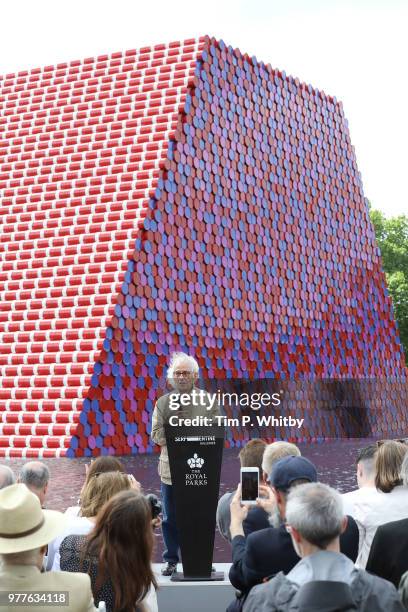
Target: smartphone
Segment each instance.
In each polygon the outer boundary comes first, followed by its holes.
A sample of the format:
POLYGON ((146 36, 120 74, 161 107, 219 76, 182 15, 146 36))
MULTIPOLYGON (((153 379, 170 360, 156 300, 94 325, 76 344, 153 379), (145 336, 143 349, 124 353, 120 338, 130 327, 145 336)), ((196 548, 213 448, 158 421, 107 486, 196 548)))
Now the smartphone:
POLYGON ((242 504, 252 505, 256 505, 256 501, 259 496, 259 468, 253 467, 248 467, 244 468, 241 468, 241 500, 242 504))

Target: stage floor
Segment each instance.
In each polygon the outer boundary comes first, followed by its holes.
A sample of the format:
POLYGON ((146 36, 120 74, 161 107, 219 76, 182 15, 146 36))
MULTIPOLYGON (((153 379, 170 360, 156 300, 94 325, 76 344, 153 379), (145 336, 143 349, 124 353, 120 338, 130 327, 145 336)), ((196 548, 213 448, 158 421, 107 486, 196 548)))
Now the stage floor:
MULTIPOLYGON (((299 444, 302 454, 314 462, 317 467, 320 481, 338 488, 342 493, 356 488, 355 469, 355 460, 358 449, 368 444, 370 440, 355 439, 357 440, 341 440, 316 444, 299 444)), ((69 506, 76 504, 85 474, 85 465, 90 459, 50 459, 45 461, 49 467, 51 474, 51 479, 46 504, 48 508, 63 511, 69 506)), ((150 492, 160 495, 160 482, 157 473, 158 455, 142 455, 121 458, 128 472, 133 474, 142 484, 145 493, 150 492)), ((237 456, 240 449, 229 449, 224 451, 221 478, 220 495, 235 488, 239 481, 239 461, 237 456)), ((230 546, 216 530, 214 557, 214 562, 231 562, 230 546)), ((160 562, 163 545, 161 532, 156 537, 155 561, 160 562)), ((25 460, 15 459, 7 462, 16 474, 25 460)))

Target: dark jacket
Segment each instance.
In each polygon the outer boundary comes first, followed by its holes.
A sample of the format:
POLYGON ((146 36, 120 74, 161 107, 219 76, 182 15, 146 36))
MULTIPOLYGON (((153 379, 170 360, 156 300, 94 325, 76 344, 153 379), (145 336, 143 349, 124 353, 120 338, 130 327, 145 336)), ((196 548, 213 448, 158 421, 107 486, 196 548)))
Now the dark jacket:
POLYGON ((283 573, 279 573, 276 577, 266 584, 256 586, 251 591, 243 607, 243 612, 385 612, 406 612, 395 588, 388 582, 357 568, 350 586, 340 582, 326 582, 318 581, 308 583, 299 588, 296 584, 289 581, 283 573))
POLYGON ((245 536, 248 537, 252 533, 270 527, 269 514, 261 507, 256 506, 249 509, 247 516, 244 520, 243 524, 243 528, 245 536))
POLYGON ((397 587, 403 574, 408 570, 408 518, 391 522, 379 526, 374 537, 371 547, 366 567, 366 570, 391 582, 397 587))
MULTIPOLYGON (((229 576, 231 582, 235 588, 245 593, 249 591, 254 585, 258 584, 280 572, 287 573, 298 563, 299 559, 293 547, 291 538, 282 524, 279 528, 270 527, 253 533, 246 538, 242 536, 235 536, 232 541, 232 565, 230 569, 229 576)), ((348 517, 347 528, 340 538, 340 551, 355 563, 358 553, 359 534, 357 525, 352 517, 348 517)))

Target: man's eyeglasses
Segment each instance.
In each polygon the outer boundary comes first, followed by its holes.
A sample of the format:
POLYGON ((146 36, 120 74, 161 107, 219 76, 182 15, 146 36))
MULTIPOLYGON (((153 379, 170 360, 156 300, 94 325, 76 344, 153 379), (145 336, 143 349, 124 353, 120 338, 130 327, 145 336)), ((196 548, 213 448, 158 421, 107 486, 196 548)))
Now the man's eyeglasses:
POLYGON ((188 377, 192 375, 193 373, 193 372, 185 370, 180 370, 178 371, 174 371, 173 373, 173 377, 177 378, 182 377, 188 377))

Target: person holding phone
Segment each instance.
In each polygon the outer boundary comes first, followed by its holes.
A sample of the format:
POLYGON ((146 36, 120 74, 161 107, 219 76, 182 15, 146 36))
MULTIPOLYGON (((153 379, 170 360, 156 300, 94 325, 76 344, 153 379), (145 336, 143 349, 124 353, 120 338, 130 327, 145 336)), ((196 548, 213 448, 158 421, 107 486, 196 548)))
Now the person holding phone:
MULTIPOLYGON (((246 537, 253 532, 270 527, 269 516, 274 512, 276 504, 275 499, 270 497, 267 482, 273 466, 277 461, 286 456, 300 456, 300 451, 295 444, 284 441, 277 441, 268 445, 265 441, 259 438, 255 438, 248 441, 240 451, 238 456, 242 468, 258 467, 259 471, 259 493, 256 505, 250 504, 248 513, 243 522, 243 530, 246 537)), ((223 538, 231 544, 230 524, 231 522, 230 507, 235 491, 225 493, 219 500, 216 515, 218 529, 223 538)))
MULTIPOLYGON (((242 504, 241 494, 241 483, 238 488, 231 504, 232 565, 229 574, 230 580, 234 587, 241 592, 241 597, 229 605, 228 612, 241 610, 245 598, 253 586, 260 583, 281 571, 286 575, 300 560, 292 545, 291 538, 285 528, 286 503, 289 492, 296 487, 312 482, 317 482, 317 472, 315 466, 306 457, 296 456, 288 456, 281 459, 274 464, 269 479, 270 486, 266 490, 271 500, 270 504, 273 509, 270 527, 251 533, 246 539, 243 530, 243 522, 248 513, 249 504, 242 504)), ((341 551, 354 562, 357 558, 359 533, 356 522, 349 516, 346 529, 341 535, 340 540, 341 551)))
POLYGON ((324 612, 344 611, 367 612, 403 612, 405 609, 394 586, 387 581, 356 567, 340 550, 340 538, 346 527, 347 521, 344 511, 341 495, 335 490, 321 483, 308 483, 290 490, 286 505, 285 527, 299 560, 286 576, 282 571, 263 584, 253 587, 243 607, 243 612, 319 611, 324 612))
POLYGON ((252 506, 256 506, 259 495, 259 467, 241 467, 241 503, 245 505, 252 506))

